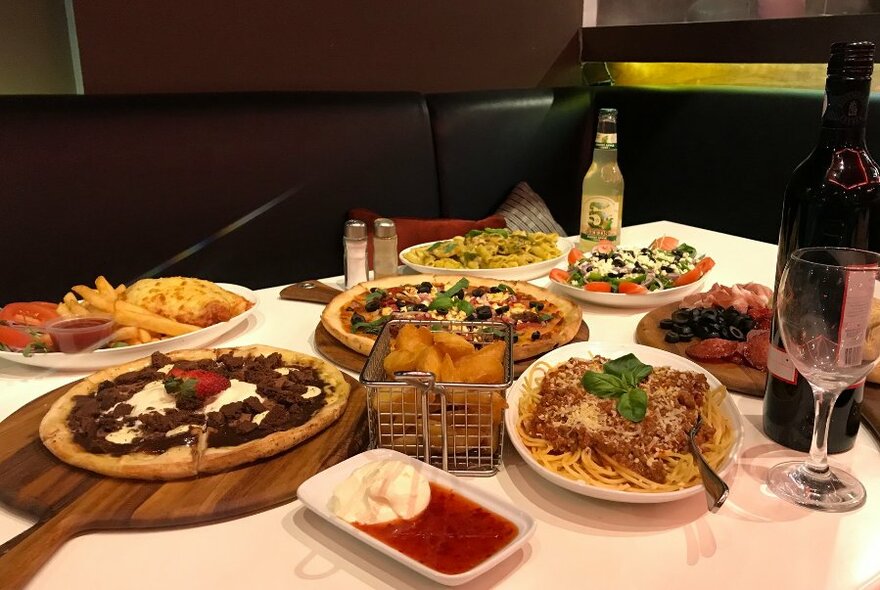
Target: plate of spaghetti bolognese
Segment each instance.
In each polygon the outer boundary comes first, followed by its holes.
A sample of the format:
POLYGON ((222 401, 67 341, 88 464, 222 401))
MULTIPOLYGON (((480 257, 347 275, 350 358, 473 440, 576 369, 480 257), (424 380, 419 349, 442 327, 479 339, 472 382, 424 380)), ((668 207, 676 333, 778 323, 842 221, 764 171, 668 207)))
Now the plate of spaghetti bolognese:
POLYGON ((688 434, 699 412, 704 420, 696 441, 708 463, 723 477, 734 466, 743 438, 743 420, 724 386, 706 370, 684 357, 647 346, 589 341, 567 345, 545 354, 528 368, 509 391, 505 425, 515 448, 532 469, 554 484, 583 495, 605 500, 634 503, 660 503, 683 499, 704 491, 697 467, 688 450, 688 434))

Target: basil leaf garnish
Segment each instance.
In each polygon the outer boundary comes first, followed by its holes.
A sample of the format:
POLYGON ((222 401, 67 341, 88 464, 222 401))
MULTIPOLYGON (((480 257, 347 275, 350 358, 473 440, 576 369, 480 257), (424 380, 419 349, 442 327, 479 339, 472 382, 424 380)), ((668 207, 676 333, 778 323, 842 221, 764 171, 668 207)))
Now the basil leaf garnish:
POLYGON ((618 398, 617 409, 618 413, 624 418, 634 422, 639 422, 643 420, 646 414, 647 406, 647 394, 642 389, 636 388, 630 388, 618 398))
POLYGON ((641 362, 631 353, 605 363, 604 368, 605 372, 619 377, 634 387, 652 372, 652 367, 641 362))
POLYGON ((445 294, 436 297, 431 303, 428 307, 428 310, 436 310, 440 309, 445 310, 449 310, 453 305, 453 299, 445 294))
POLYGON ((373 334, 378 334, 386 322, 390 320, 392 316, 389 315, 380 317, 370 322, 356 322, 352 324, 352 332, 363 332, 373 334))
POLYGON ((378 290, 368 293, 365 300, 365 305, 382 299, 388 293, 381 289, 376 289, 378 290))
POLYGON ((474 306, 467 301, 462 299, 460 300, 454 300, 453 305, 458 309, 466 314, 471 314, 474 310, 474 306))
POLYGON ((581 382, 585 389, 592 394, 602 398, 615 397, 619 396, 625 388, 624 383, 619 377, 605 373, 600 373, 589 371, 582 376, 581 382))
POLYGON ((458 281, 450 288, 446 290, 443 294, 448 297, 451 298, 459 292, 466 288, 469 284, 469 281, 465 278, 463 278, 458 281))

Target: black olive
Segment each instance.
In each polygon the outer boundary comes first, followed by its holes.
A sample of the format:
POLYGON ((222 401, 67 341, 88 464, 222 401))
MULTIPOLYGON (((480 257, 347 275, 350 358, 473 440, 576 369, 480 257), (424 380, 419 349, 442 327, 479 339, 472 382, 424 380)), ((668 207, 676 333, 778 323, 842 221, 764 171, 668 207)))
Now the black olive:
POLYGON ((633 270, 634 273, 639 274, 644 273, 645 269, 642 267, 640 263, 636 262, 634 265, 633 270))
POLYGON ((612 260, 612 266, 617 267, 623 267, 627 264, 620 258, 616 258, 612 260))
POLYGON ((675 332, 680 336, 692 336, 694 332, 690 326, 677 324, 678 325, 674 325, 673 330, 675 332))
POLYGON ((363 323, 367 320, 361 315, 357 313, 356 313, 352 315, 351 322, 353 324, 359 323, 363 323))
POLYGON ((678 334, 672 331, 666 333, 665 337, 665 341, 669 343, 675 343, 679 342, 680 339, 678 334))
POLYGON ((689 311, 682 309, 680 309, 675 311, 671 314, 671 318, 674 323, 679 324, 686 324, 690 322, 691 317, 689 311))
POLYGON ((441 316, 444 316, 448 314, 448 311, 449 310, 440 308, 435 310, 436 313, 441 316))
POLYGON ((717 311, 714 309, 707 309, 703 311, 702 317, 710 318, 714 321, 715 321, 719 320, 719 316, 717 311))
POLYGON ((713 331, 707 334, 706 338, 719 338, 721 337, 719 332, 713 331))
POLYGON ((404 309, 407 304, 407 302, 403 300, 396 300, 395 303, 399 309, 404 309))
POLYGON ((692 334, 685 335, 683 334, 679 334, 679 341, 682 342, 689 342, 692 340, 693 336, 692 334))
POLYGON ((517 342, 519 338, 518 334, 514 334, 513 337, 513 342, 515 343, 517 342))
POLYGON ((729 329, 727 325, 722 325, 719 330, 720 337, 724 339, 729 340, 731 339, 731 334, 729 329))
POLYGON ((537 340, 539 339, 541 335, 539 331, 534 331, 531 335, 531 340, 537 340))
POLYGON ((509 311, 509 307, 508 305, 504 305, 499 307, 495 309, 495 314, 499 315, 503 314, 509 311))
POLYGON ((467 321, 474 321, 477 319, 475 314, 473 312, 469 314, 465 317, 466 322, 467 321))
POLYGON ((365 310, 369 312, 377 311, 380 307, 381 305, 380 301, 378 299, 368 302, 365 306, 365 310))
POLYGON ((420 303, 413 306, 413 310, 423 312, 428 311, 428 306, 422 303, 420 303))
POLYGON ((659 322, 659 328, 661 329, 668 330, 672 328, 674 324, 673 320, 669 318, 665 319, 664 319, 659 322))
POLYGON ((694 333, 697 337, 702 338, 708 338, 708 334, 711 332, 705 327, 707 326, 699 325, 694 328, 694 333))
POLYGON ((640 253, 645 254, 649 254, 651 253, 651 249, 646 247, 645 248, 641 248, 640 253))
POLYGON ((489 288, 489 292, 492 293, 497 293, 501 292, 501 288, 500 290, 497 286, 494 286, 489 288))
POLYGON ((480 297, 484 295, 485 291, 481 288, 475 288, 470 294, 474 297, 480 297))
POLYGON ((475 314, 477 319, 484 320, 491 319, 493 313, 491 307, 487 305, 483 305, 485 306, 480 306, 475 309, 475 314))
POLYGON ((453 298, 462 299, 463 299, 465 294, 463 289, 459 291, 452 296, 453 298))
POLYGON ((742 331, 738 328, 734 326, 729 326, 729 333, 733 340, 744 341, 745 337, 742 331))
POLYGON ((417 288, 417 292, 420 293, 430 293, 433 287, 430 282, 421 282, 417 288))
POLYGON ((544 303, 536 301, 530 301, 529 306, 530 308, 534 308, 538 311, 541 311, 544 307, 544 303))
POLYGON ((371 287, 373 288, 370 288, 369 292, 372 293, 377 291, 377 288, 375 287, 371 287))
POLYGON ((668 273, 672 273, 676 272, 676 270, 673 266, 669 265, 663 265, 660 270, 668 273))
POLYGON ((755 324, 754 320, 750 316, 745 316, 740 319, 737 323, 737 327, 744 333, 746 333, 753 329, 755 324))

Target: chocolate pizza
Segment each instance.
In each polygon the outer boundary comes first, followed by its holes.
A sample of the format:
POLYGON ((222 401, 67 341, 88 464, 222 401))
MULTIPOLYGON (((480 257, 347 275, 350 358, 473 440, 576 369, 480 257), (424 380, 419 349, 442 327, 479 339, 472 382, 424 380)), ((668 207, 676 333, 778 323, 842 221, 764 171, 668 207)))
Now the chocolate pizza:
POLYGON ((263 346, 224 349, 179 351, 166 355, 158 352, 149 357, 96 373, 82 380, 55 402, 40 424, 40 437, 47 448, 64 462, 102 474, 128 478, 168 480, 221 471, 284 451, 320 432, 340 416, 347 403, 350 388, 337 368, 321 360, 297 352, 263 346))

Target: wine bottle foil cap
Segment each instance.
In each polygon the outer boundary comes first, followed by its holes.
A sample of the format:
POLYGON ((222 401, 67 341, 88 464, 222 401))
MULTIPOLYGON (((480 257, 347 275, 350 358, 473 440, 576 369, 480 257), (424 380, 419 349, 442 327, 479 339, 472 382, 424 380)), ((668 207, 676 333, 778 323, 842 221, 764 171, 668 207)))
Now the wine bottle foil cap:
POLYGON ((344 234, 344 238, 355 239, 367 239, 367 226, 363 221, 357 220, 349 220, 345 223, 344 234))
POLYGON ((862 41, 860 42, 840 42, 832 44, 827 72, 828 77, 863 78, 871 78, 873 70, 875 46, 873 42, 862 41))
POLYGON ((374 234, 376 238, 388 238, 396 236, 396 227, 393 220, 386 218, 379 218, 374 221, 374 234))

